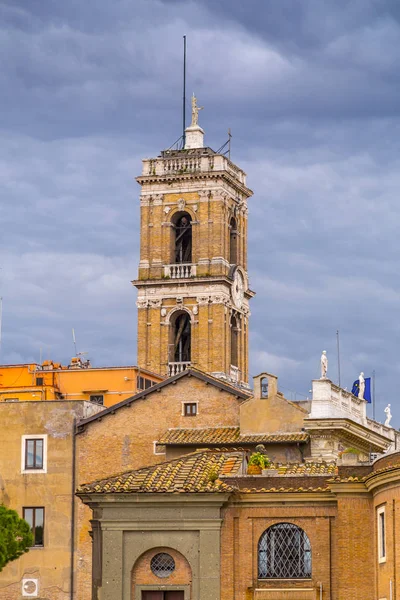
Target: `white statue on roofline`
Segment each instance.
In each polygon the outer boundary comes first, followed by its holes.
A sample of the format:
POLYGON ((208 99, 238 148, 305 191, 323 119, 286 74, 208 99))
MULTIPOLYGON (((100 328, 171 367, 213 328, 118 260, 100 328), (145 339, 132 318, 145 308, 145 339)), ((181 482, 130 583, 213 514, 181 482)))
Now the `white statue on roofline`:
POLYGON ((384 411, 386 415, 386 419, 384 424, 386 427, 390 427, 390 422, 392 418, 391 409, 391 404, 388 404, 384 411))
POLYGON ((320 361, 321 367, 321 379, 326 379, 327 377, 328 363, 327 354, 325 350, 322 353, 320 361))
POLYGON ((196 126, 198 126, 198 115, 200 110, 203 110, 204 107, 199 107, 197 104, 197 99, 193 92, 192 99, 192 118, 191 127, 196 126))
POLYGON ((359 389, 358 398, 360 399, 364 399, 365 387, 365 381, 364 374, 362 371, 359 376, 359 389))

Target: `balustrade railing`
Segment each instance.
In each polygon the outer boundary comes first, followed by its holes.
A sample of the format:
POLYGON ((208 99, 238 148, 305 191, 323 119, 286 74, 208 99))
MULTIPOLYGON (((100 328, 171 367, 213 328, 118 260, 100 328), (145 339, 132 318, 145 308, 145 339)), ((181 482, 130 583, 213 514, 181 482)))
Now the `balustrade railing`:
POLYGON ((216 155, 167 155, 153 159, 145 159, 143 162, 143 175, 171 175, 191 173, 225 171, 229 173, 245 185, 246 183, 246 176, 244 172, 230 161, 226 156, 216 155))
POLYGON ((186 158, 177 158, 165 159, 163 165, 164 169, 164 173, 176 173, 195 172, 201 170, 201 161, 200 157, 188 157, 186 158))
POLYGON ((178 374, 186 370, 190 367, 190 361, 188 362, 169 362, 168 367, 168 373, 170 377, 178 374))
POLYGON ((172 279, 187 278, 196 276, 196 265, 185 263, 178 263, 176 264, 164 265, 164 277, 168 277, 172 279))

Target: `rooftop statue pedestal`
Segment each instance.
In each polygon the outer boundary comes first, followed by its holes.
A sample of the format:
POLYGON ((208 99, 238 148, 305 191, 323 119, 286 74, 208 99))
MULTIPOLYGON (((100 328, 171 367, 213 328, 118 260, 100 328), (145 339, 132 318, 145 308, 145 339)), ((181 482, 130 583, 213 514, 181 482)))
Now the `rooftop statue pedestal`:
POLYGON ((196 125, 191 125, 185 129, 185 145, 184 149, 195 149, 204 147, 204 130, 200 126, 196 125))
POLYGON ((311 457, 317 461, 330 461, 337 460, 340 452, 347 448, 354 447, 359 451, 360 455, 367 455, 371 452, 385 453, 394 442, 394 435, 389 428, 367 417, 366 410, 367 402, 362 398, 358 398, 348 391, 341 388, 325 377, 312 381, 312 393, 311 410, 308 416, 304 421, 304 427, 311 437, 311 457))

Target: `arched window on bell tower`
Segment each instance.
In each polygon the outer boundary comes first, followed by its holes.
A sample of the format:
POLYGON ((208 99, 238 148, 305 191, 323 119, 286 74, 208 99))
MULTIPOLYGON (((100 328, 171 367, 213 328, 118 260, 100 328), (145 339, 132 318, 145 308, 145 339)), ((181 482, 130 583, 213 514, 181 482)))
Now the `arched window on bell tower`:
POLYGON ((170 321, 169 360, 169 375, 174 375, 183 371, 190 365, 191 357, 191 321, 189 313, 183 310, 175 312, 172 316, 170 321))
POLYGON ((179 212, 174 215, 172 223, 174 228, 172 256, 171 262, 175 264, 187 263, 191 263, 192 259, 192 220, 190 215, 185 212, 179 212))
POLYGON ((231 337, 231 351, 230 364, 233 366, 238 367, 238 353, 239 331, 238 320, 233 314, 230 321, 231 337))
POLYGON ((229 227, 230 231, 229 242, 230 246, 229 247, 229 262, 232 266, 238 264, 238 246, 237 239, 238 235, 237 226, 237 221, 233 216, 230 221, 229 227))

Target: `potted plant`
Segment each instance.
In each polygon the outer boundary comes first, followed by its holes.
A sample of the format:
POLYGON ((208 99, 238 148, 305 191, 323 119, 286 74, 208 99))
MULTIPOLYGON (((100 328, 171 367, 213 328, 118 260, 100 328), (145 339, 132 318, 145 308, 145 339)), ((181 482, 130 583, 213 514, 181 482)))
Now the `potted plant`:
POLYGON ((341 455, 342 465, 354 465, 358 464, 359 460, 359 451, 353 447, 349 447, 344 450, 341 455))
POLYGON ((268 457, 260 452, 254 452, 249 459, 247 473, 250 474, 261 474, 263 469, 267 468, 270 464, 268 457))

